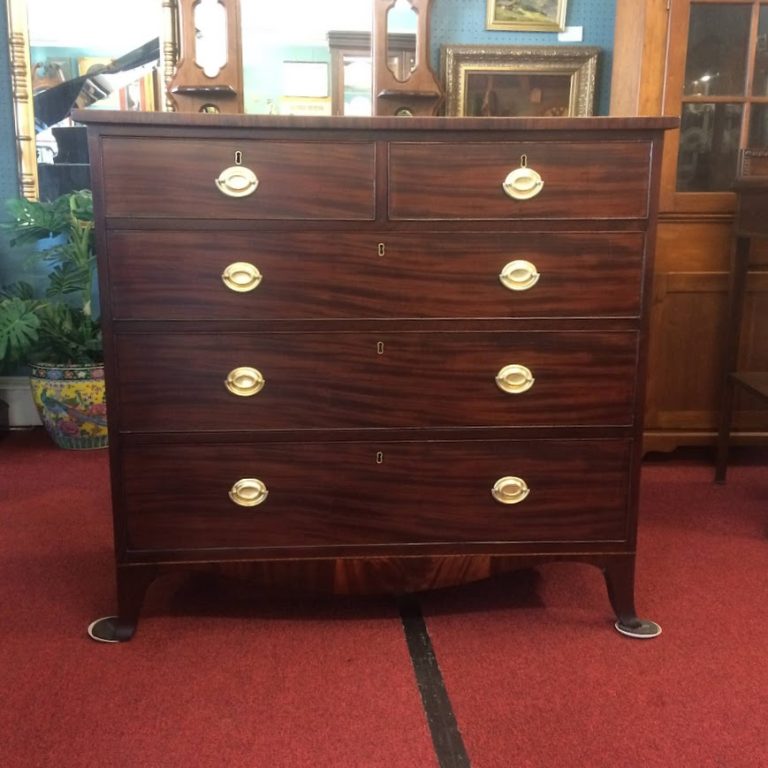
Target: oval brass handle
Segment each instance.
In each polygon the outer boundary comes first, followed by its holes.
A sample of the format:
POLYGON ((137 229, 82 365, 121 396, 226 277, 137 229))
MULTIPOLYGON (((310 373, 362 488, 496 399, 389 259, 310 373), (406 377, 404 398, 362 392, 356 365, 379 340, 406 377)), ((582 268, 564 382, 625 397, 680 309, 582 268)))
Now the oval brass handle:
POLYGON ((228 494, 230 499, 239 506, 250 507, 256 506, 262 503, 266 500, 268 493, 266 485, 260 480, 256 478, 244 478, 239 480, 233 485, 228 494))
POLYGON ((236 262, 227 266, 221 276, 226 287, 235 292, 248 292, 254 290, 261 282, 262 276, 258 268, 252 264, 245 262, 236 262))
POLYGON ((504 192, 510 197, 517 200, 527 200, 532 198, 539 194, 543 188, 544 183, 539 174, 531 168, 524 166, 511 171, 507 176, 502 184, 504 192))
POLYGON ((514 291, 526 291, 533 287, 538 281, 540 276, 535 265, 528 261, 524 260, 516 260, 508 263, 503 267, 499 275, 499 279, 503 286, 508 289, 514 291))
POLYGON ((219 190, 224 194, 231 197, 245 197, 253 193, 258 186, 259 181, 255 173, 246 167, 239 165, 235 165, 222 170, 215 182, 219 190))
POLYGON ((244 366, 236 368, 230 371, 225 381, 226 387, 232 394, 243 397, 248 397, 257 394, 265 386, 265 380, 260 371, 251 367, 244 366))
POLYGON ((515 364, 510 364, 500 369, 496 376, 495 380, 497 385, 502 391, 513 394, 518 394, 527 391, 534 385, 535 380, 530 369, 523 365, 515 364))
POLYGON ((505 476, 497 480, 493 487, 491 492, 494 499, 500 503, 507 505, 516 504, 522 502, 529 495, 530 490, 525 481, 521 478, 513 476, 505 476))

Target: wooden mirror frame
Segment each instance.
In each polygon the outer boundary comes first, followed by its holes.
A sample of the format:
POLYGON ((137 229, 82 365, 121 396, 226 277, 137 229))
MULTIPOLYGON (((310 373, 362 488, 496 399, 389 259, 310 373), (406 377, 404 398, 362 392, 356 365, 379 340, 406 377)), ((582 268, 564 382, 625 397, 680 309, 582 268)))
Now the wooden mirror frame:
MULTIPOLYGON (((19 192, 22 197, 32 200, 38 199, 39 195, 31 65, 27 9, 27 0, 6 0, 12 96, 18 165, 19 192)), ((162 0, 162 30, 158 30, 160 37, 160 73, 167 93, 167 85, 174 73, 179 50, 178 23, 178 0, 162 0)), ((159 105, 160 110, 167 111, 172 108, 166 97, 159 105)))

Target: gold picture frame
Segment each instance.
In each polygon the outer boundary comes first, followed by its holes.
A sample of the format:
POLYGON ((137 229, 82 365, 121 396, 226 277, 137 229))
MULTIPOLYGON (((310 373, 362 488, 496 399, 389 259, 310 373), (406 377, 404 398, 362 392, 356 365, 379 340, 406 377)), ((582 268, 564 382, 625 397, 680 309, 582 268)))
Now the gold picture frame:
POLYGON ((587 46, 534 46, 528 47, 506 46, 442 46, 441 51, 441 63, 446 99, 446 116, 482 116, 499 117, 522 116, 588 116, 593 114, 597 65, 600 48, 587 46))
POLYGON ((487 9, 486 28, 490 30, 549 31, 564 31, 565 25, 567 0, 525 0, 524 5, 518 0, 487 0, 487 9))

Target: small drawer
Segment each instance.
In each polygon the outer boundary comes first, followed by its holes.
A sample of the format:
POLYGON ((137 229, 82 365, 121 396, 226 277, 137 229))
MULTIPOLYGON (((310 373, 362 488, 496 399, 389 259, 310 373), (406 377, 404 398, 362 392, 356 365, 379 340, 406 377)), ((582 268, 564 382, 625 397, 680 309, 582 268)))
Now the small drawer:
POLYGON ((181 550, 235 548, 294 548, 298 557, 325 547, 466 543, 620 541, 626 538, 631 442, 624 440, 348 442, 124 446, 121 452, 126 537, 129 550, 181 550))
POLYGON ((375 152, 373 142, 356 142, 193 139, 105 137, 102 143, 102 174, 106 216, 117 217, 277 220, 368 220, 374 217, 375 152), (227 181, 221 175, 231 168, 246 169, 227 181), (255 186, 242 175, 247 171, 255 176, 255 186))
POLYGON ((116 231, 108 234, 106 259, 110 278, 111 316, 121 319, 269 319, 523 317, 639 316, 644 237, 640 232, 462 234, 460 238, 442 233, 382 234, 296 232, 116 231))
POLYGON ((384 332, 378 333, 345 332, 230 334, 195 333, 159 334, 125 333, 117 337, 121 429, 132 431, 374 428, 381 427, 570 426, 632 425, 638 348, 636 332, 384 332))
MULTIPOLYGON (((549 219, 642 219, 648 215, 651 146, 648 141, 562 142, 541 142, 391 143, 389 159, 389 216, 396 220, 458 220, 549 219), (505 181, 523 166, 540 177, 540 184, 524 178, 518 185, 522 191, 521 200, 505 192, 505 181)), ((511 194, 516 184, 513 180, 508 185, 511 194)))

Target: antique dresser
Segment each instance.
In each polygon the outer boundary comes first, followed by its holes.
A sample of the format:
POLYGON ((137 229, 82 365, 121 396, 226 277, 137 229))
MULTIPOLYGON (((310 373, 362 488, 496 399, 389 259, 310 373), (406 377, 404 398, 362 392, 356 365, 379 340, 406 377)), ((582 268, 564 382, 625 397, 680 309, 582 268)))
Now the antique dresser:
POLYGON ((103 640, 126 640, 133 634, 146 586, 162 571, 212 564, 282 560, 479 555, 512 557, 521 567, 549 560, 578 560, 602 568, 620 632, 643 637, 659 633, 657 625, 636 618, 633 594, 648 291, 661 143, 668 119, 301 118, 90 112, 76 114, 88 126, 107 372, 110 451, 117 576, 117 616, 93 623, 92 635, 103 640))

